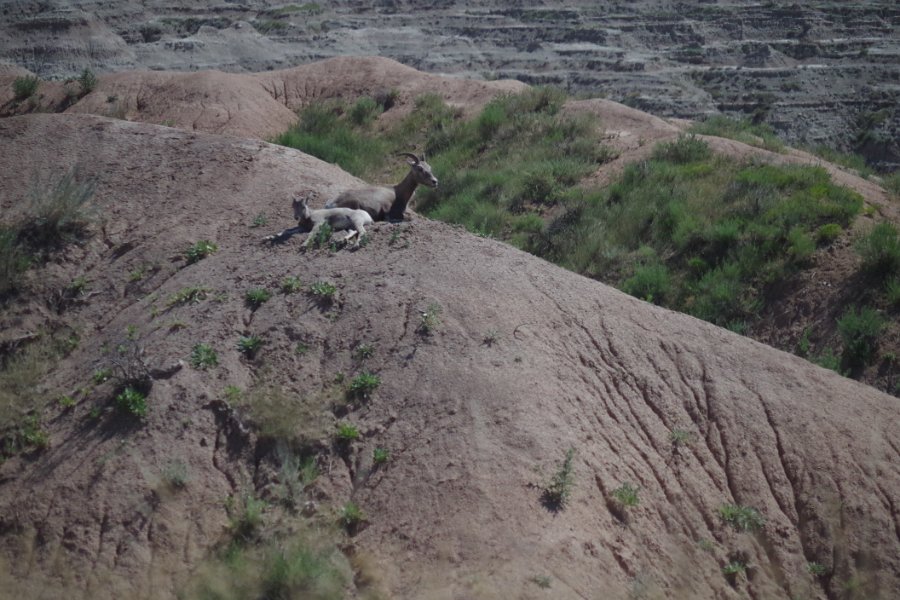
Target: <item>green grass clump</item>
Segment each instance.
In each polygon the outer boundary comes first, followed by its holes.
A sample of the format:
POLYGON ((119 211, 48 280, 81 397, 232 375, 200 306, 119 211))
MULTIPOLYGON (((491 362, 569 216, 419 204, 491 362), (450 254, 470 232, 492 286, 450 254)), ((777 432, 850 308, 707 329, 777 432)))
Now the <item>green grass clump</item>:
POLYGON ((735 530, 746 532, 755 531, 761 528, 764 524, 765 520, 761 514, 754 508, 742 505, 724 504, 719 509, 719 514, 723 521, 732 526, 735 530))
POLYGON ((256 310, 264 303, 270 299, 272 295, 270 291, 264 288, 254 288, 247 291, 245 295, 245 302, 251 309, 256 310))
POLYGON ((335 435, 336 440, 339 442, 347 443, 355 441, 359 439, 361 434, 358 428, 354 425, 350 423, 339 423, 335 435))
POLYGON ((127 387, 115 397, 115 406, 119 411, 136 417, 143 418, 147 413, 146 395, 142 392, 131 387, 127 387))
POLYGON ((373 462, 377 465, 386 463, 390 458, 390 453, 388 449, 378 447, 373 450, 373 462))
POLYGON ((302 289, 302 284, 299 278, 294 276, 287 276, 282 280, 281 285, 281 289, 282 293, 287 294, 292 294, 297 292, 302 289))
POLYGON ((611 494, 612 498, 619 506, 627 508, 636 507, 639 503, 639 499, 638 495, 639 489, 626 482, 617 488, 613 490, 611 494))
POLYGON ((216 351, 210 346, 204 343, 198 343, 193 346, 190 357, 190 362, 193 367, 199 369, 204 370, 218 365, 218 359, 216 351))
POLYGON ((361 524, 365 520, 365 516, 360 507, 351 501, 349 501, 340 509, 339 521, 347 530, 351 532, 361 524))
POLYGON ((257 336, 243 336, 239 338, 237 345, 237 349, 248 358, 253 359, 264 343, 262 339, 257 336))
POLYGON ((98 84, 98 80, 96 76, 89 68, 84 68, 76 80, 79 87, 80 95, 83 96, 88 94, 94 90, 98 84))
POLYGON ((862 269, 872 276, 882 280, 900 273, 900 239, 897 228, 891 223, 883 222, 874 226, 870 232, 857 240, 856 248, 862 259, 862 269))
POLYGON ((838 223, 827 223, 818 228, 815 235, 816 241, 819 245, 826 245, 837 239, 843 231, 843 229, 838 223))
POLYGON ((858 309, 851 307, 846 310, 837 322, 837 326, 843 342, 842 367, 849 369, 857 369, 872 363, 876 355, 878 339, 885 326, 885 320, 877 311, 869 307, 863 307, 858 309))
POLYGON ((381 382, 380 378, 376 375, 368 372, 363 372, 352 379, 347 389, 349 398, 363 400, 368 400, 373 392, 378 388, 381 382))
POLYGON ((167 307, 171 308, 180 305, 197 303, 207 298, 212 289, 204 286, 192 286, 183 288, 169 297, 167 301, 167 307))
POLYGON ((747 119, 736 119, 721 115, 714 115, 701 122, 694 124, 689 131, 696 134, 716 136, 737 140, 750 145, 764 148, 776 152, 781 152, 785 147, 771 127, 765 124, 755 124, 747 119))
POLYGON ((188 264, 193 264, 207 257, 218 250, 218 246, 214 243, 208 240, 200 240, 188 248, 185 252, 186 259, 188 264))
POLYGON ((41 81, 39 77, 31 75, 17 77, 13 83, 13 90, 15 101, 21 101, 27 99, 35 94, 41 81))
POLYGON ((18 231, 11 228, 0 227, 0 300, 17 292, 25 286, 25 273, 31 263, 28 253, 18 242, 18 231))
POLYGON ((660 263, 637 268, 632 276, 623 282, 622 289, 629 294, 647 301, 662 304, 670 292, 671 283, 668 268, 660 263))

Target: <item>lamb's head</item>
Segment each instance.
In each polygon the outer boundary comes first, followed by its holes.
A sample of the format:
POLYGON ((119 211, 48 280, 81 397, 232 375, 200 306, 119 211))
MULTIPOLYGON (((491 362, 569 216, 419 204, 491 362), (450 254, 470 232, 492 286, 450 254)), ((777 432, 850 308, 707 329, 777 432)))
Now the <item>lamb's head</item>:
POLYGON ((400 156, 406 156, 410 165, 411 171, 417 184, 423 185, 434 188, 438 187, 438 180, 433 174, 430 165, 425 160, 424 153, 421 158, 411 153, 401 153, 400 156))
POLYGON ((292 207, 295 219, 302 222, 310 218, 311 216, 311 210, 309 207, 309 202, 310 198, 317 197, 316 193, 312 191, 305 191, 294 195, 292 199, 292 207))

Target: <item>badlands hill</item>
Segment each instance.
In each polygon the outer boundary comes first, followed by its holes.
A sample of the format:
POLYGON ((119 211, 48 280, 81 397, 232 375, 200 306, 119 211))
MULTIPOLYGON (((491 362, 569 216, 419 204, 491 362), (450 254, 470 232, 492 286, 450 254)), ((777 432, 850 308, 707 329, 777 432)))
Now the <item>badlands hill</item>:
POLYGON ((900 75, 900 8, 891 0, 847 3, 823 0, 795 3, 734 0, 555 1, 483 2, 390 0, 375 3, 346 0, 289 3, 258 0, 243 2, 98 2, 90 0, 22 0, 0 8, 0 59, 30 69, 45 79, 73 77, 86 66, 102 74, 137 69, 192 71, 214 69, 232 72, 270 71, 332 57, 356 55, 381 55, 430 73, 451 73, 472 78, 513 78, 533 84, 543 83, 624 102, 659 115, 691 118, 721 112, 771 123, 788 142, 863 152, 870 160, 895 169, 900 159, 897 79, 900 75))
MULTIPOLYGON (((292 224, 287 208, 292 193, 312 189, 325 198, 359 182, 330 164, 250 137, 266 134, 271 114, 224 135, 83 114, 32 114, 0 119, 0 206, 5 224, 26 209, 30 189, 77 166, 77 181, 94 181, 95 217, 86 237, 28 271, 27 285, 0 313, 5 353, 23 352, 53 335, 68 341, 36 388, 46 446, 12 454, 0 466, 0 594, 19 598, 188 597, 208 566, 246 526, 234 504, 264 501, 244 544, 286 545, 309 528, 340 540, 334 561, 345 574, 338 598, 893 598, 900 595, 900 429, 896 399, 784 353, 681 314, 658 308, 501 244, 422 217, 372 227, 370 243, 357 251, 321 249, 299 253, 299 238, 274 246, 260 243, 262 235, 292 224), (94 376, 132 348, 153 376, 142 420, 115 409, 113 382, 94 376), (315 459, 320 475, 284 508, 290 451, 315 459), (568 501, 555 507, 545 493, 569 450, 573 450, 568 501), (340 508, 352 500, 366 516, 346 531, 335 531, 340 508), (376 374, 380 383, 364 398, 347 390, 361 374, 376 374), (199 369, 191 354, 200 343, 215 350, 218 364, 199 369), (219 249, 191 263, 184 251, 202 239, 219 249), (356 426, 360 437, 347 442, 334 441, 339 422, 356 426), (238 351, 238 341, 251 336, 264 342, 254 357, 238 351), (273 292, 269 300, 250 306, 245 293, 262 287, 273 292), (390 460, 374 463, 374 449, 388 449, 390 460), (265 229, 251 226, 261 213, 269 218, 265 229), (286 277, 299 278, 299 289, 283 285, 286 277)), ((473 87, 458 101, 478 103, 473 87)))

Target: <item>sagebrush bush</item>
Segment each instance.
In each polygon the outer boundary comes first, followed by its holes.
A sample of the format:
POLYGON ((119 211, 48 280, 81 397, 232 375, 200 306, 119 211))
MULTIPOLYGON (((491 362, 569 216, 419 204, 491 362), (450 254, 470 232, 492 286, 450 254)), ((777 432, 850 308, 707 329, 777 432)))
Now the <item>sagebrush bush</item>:
POLYGON ((708 160, 712 155, 709 145, 703 140, 694 135, 680 135, 676 141, 661 144, 654 150, 653 158, 657 160, 666 161, 676 164, 686 164, 694 162, 699 162, 708 160))
POLYGON ((873 362, 876 354, 878 339, 885 325, 885 320, 877 311, 869 307, 864 307, 857 309, 853 307, 847 309, 837 323, 838 329, 843 342, 842 367, 853 369, 863 367, 873 362))
POLYGON ((862 259, 862 267, 864 271, 875 277, 885 279, 900 273, 900 240, 896 226, 888 222, 883 222, 874 226, 870 232, 857 240, 856 248, 862 259))
POLYGON ((665 300, 670 291, 671 284, 669 271, 665 265, 659 264, 638 267, 630 278, 625 280, 622 285, 622 290, 629 294, 647 301, 662 304, 665 300))
POLYGON ((24 100, 34 95, 36 92, 40 83, 40 78, 36 76, 27 75, 18 77, 13 81, 13 91, 15 100, 20 101, 24 100))
POLYGON ((19 227, 19 239, 25 242, 33 251, 40 252, 59 248, 66 243, 79 238, 83 235, 94 214, 91 204, 94 193, 93 181, 81 180, 76 170, 72 170, 60 176, 46 181, 35 180, 32 184, 26 213, 19 227))

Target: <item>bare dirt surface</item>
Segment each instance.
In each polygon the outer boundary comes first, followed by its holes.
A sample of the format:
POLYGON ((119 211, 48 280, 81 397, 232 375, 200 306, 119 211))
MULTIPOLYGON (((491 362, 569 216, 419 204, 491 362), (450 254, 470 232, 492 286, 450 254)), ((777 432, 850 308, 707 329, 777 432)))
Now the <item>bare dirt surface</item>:
MULTIPOLYGON (((372 227, 370 244, 356 252, 299 251, 300 238, 272 247, 259 243, 266 232, 248 225, 265 213, 273 230, 289 225, 289 195, 308 188, 327 198, 356 181, 329 164, 262 142, 93 116, 36 114, 0 120, 0 197, 4 221, 23 207, 33 174, 59 173, 78 165, 80 177, 96 179, 99 219, 90 237, 31 273, 31 288, 3 312, 3 334, 70 325, 81 334, 78 345, 41 385, 50 399, 82 387, 131 325, 151 366, 185 362, 193 344, 203 341, 218 349, 220 366, 203 372, 186 365, 154 379, 146 422, 138 426, 112 414, 90 415, 110 402, 102 386, 68 410, 51 405, 43 416, 51 447, 0 465, 0 589, 17 597, 131 597, 172 598, 227 528, 223 496, 249 489, 263 495, 273 481, 268 448, 221 411, 224 387, 266 380, 299 405, 315 407, 338 373, 376 372, 383 382, 369 402, 345 416, 364 433, 345 460, 332 455, 318 486, 324 503, 358 502, 368 523, 346 546, 370 552, 388 598, 894 598, 900 595, 900 416, 896 399, 757 342, 640 301, 506 246, 424 218, 372 227), (244 293, 253 286, 274 289, 288 275, 337 285, 336 302, 325 307, 306 294, 277 294, 255 311, 244 305, 244 293), (541 491, 569 447, 576 450, 571 502, 557 513, 541 504, 541 491), (737 532, 717 512, 726 502, 756 507, 766 519, 757 533, 737 532), (46 297, 80 275, 87 278, 90 294, 61 313, 48 309, 46 297), (164 493, 160 474, 176 459, 187 465, 190 479, 182 492, 164 493), (207 286, 214 291, 206 301, 168 308, 166 299, 185 286, 207 286), (220 250, 195 264, 185 264, 183 250, 198 239, 214 240, 220 250), (234 347, 239 336, 252 334, 267 341, 257 360, 246 360, 234 347), (610 498, 626 481, 639 489, 639 505, 623 509, 610 498), (428 335, 421 330, 422 312, 439 305, 440 319, 428 335), (393 457, 385 467, 372 468, 372 448, 390 448, 393 457), (749 565, 732 584, 721 569, 735 559, 749 565), (363 366, 352 355, 360 342, 376 349, 363 366), (807 572, 812 561, 828 569, 819 579, 807 572), (673 429, 688 434, 679 444, 672 441, 673 429)), ((325 408, 310 417, 327 449, 334 416, 325 408)))

